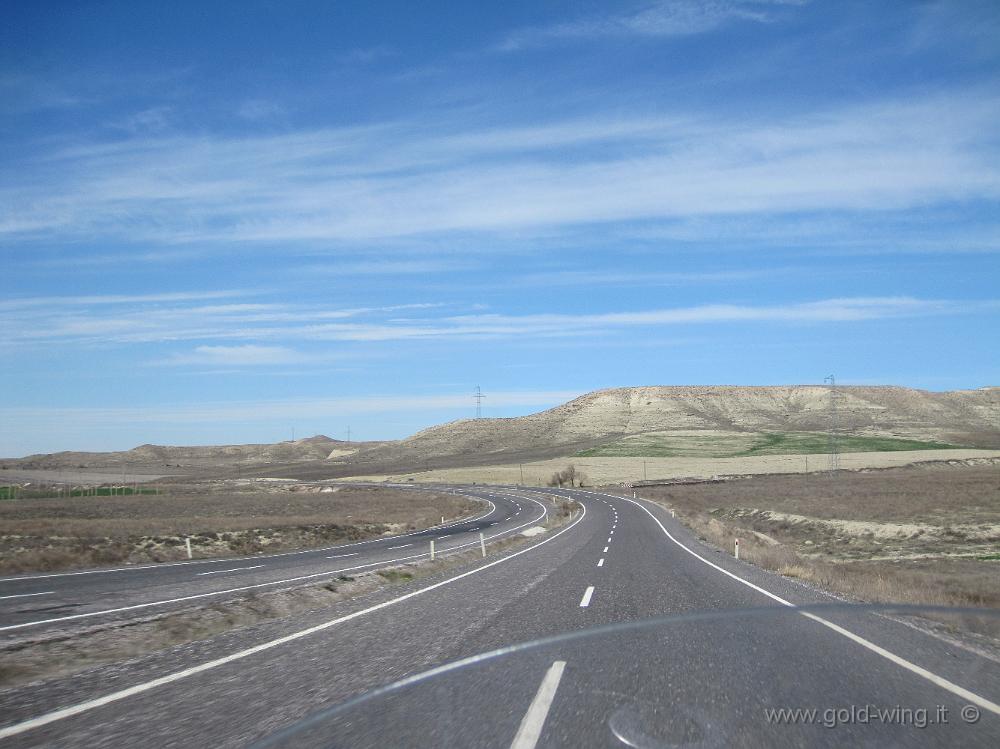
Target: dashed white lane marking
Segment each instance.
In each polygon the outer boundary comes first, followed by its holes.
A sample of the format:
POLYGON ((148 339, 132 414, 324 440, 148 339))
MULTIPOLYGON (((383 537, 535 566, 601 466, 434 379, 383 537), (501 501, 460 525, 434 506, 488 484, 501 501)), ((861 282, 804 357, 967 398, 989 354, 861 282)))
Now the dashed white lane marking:
POLYGON ((597 567, 603 567, 604 563, 604 558, 601 558, 597 564, 597 567))
POLYGON ((407 548, 413 546, 414 544, 410 543, 412 544, 407 544, 392 546, 388 547, 389 550, 404 548, 407 548))
POLYGON ((337 555, 327 556, 328 559, 342 558, 357 555, 361 552, 350 552, 352 553, 341 554, 337 555))
POLYGON ((610 531, 610 535, 613 535, 614 531, 614 529, 613 529, 610 531))
MULTIPOLYGON (((534 550, 548 543, 574 528, 586 515, 586 506, 583 506, 582 514, 565 528, 531 546, 453 577, 369 607, 214 660, 194 666, 81 703, 47 713, 0 729, 0 740, 12 736, 113 703, 256 654, 308 636, 315 633, 424 594, 486 570, 534 550)), ((314 576, 331 574, 327 571, 314 576)), ((542 517, 547 515, 546 509, 542 517)))
MULTIPOLYGON (((1000 715, 1000 705, 911 662, 840 626, 810 612, 801 611, 801 615, 822 625, 880 656, 946 690, 995 714, 1000 715)), ((628 502, 638 507, 650 516, 668 538, 683 550, 721 573, 785 606, 795 608, 795 605, 783 598, 713 563, 676 539, 653 514, 647 507, 636 501, 624 498, 628 502)))
POLYGON ((580 607, 588 607, 590 603, 594 590, 594 586, 588 586, 579 604, 580 607))
POLYGON ((605 546, 603 550, 603 553, 607 553, 609 547, 605 546))
POLYGON ((27 597, 49 595, 54 594, 53 590, 48 592, 41 592, 21 594, 17 594, 0 596, 0 600, 6 599, 27 597))
POLYGON ((610 543, 612 539, 611 539, 610 535, 609 538, 608 538, 606 543, 610 543))
POLYGON ((227 569, 225 570, 216 570, 199 573, 196 573, 196 576, 201 576, 240 571, 250 570, 255 569, 261 568, 265 565, 255 565, 253 566, 227 569))
POLYGON ((544 677, 527 712, 522 720, 517 733, 509 749, 534 749, 539 739, 548 713, 554 698, 566 664, 566 661, 554 661, 544 677))

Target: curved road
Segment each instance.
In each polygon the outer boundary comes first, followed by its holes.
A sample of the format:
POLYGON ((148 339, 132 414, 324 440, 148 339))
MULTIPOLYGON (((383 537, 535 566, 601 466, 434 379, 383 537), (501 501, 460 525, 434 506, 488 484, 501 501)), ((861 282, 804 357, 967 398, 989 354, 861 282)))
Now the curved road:
POLYGON ((1000 664, 967 647, 927 633, 901 618, 839 605, 835 599, 706 547, 655 504, 590 491, 463 487, 493 501, 500 515, 519 505, 522 513, 554 493, 579 500, 585 510, 570 524, 517 551, 291 619, 269 622, 64 679, 2 693, 2 746, 245 746, 277 734, 278 746, 471 746, 531 748, 535 746, 930 746, 953 745, 994 747, 1000 743, 1000 664), (382 685, 510 644, 668 616, 671 622, 572 638, 468 665, 358 705, 342 716, 322 720, 288 738, 279 733, 303 717, 382 685), (774 710, 806 710, 786 720, 774 710))
POLYGON ((18 575, 0 579, 0 637, 6 633, 27 632, 143 615, 194 603, 218 601, 246 591, 264 591, 316 578, 361 571, 429 557, 431 540, 435 540, 435 552, 444 554, 477 545, 481 531, 487 540, 498 539, 541 521, 547 512, 543 504, 530 498, 514 498, 484 490, 474 491, 455 488, 450 490, 479 501, 486 509, 473 517, 414 532, 309 550, 231 558, 213 559, 57 573, 18 575))

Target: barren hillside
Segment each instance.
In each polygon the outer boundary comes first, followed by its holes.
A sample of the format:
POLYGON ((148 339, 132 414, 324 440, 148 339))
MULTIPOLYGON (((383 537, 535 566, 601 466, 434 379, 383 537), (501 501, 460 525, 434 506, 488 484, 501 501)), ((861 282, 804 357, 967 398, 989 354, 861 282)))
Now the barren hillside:
MULTIPOLYGON (((0 466, 23 469, 128 469, 130 473, 185 473, 227 468, 248 475, 318 478, 536 461, 582 454, 592 457, 724 457, 825 452, 831 419, 831 389, 822 386, 716 387, 640 387, 599 390, 540 413, 514 418, 460 420, 429 428, 401 441, 347 443, 322 436, 273 444, 206 447, 173 447, 145 445, 120 453, 66 452, 0 461, 0 466)), ((837 387, 835 428, 844 452, 872 452, 957 447, 1000 448, 1000 388, 945 392, 932 392, 896 387, 837 387)))
MULTIPOLYGON (((563 456, 635 435, 656 434, 745 434, 826 432, 830 425, 831 389, 819 386, 721 387, 638 387, 596 391, 546 411, 518 418, 461 420, 430 428, 407 439, 364 450, 355 457, 359 462, 412 463, 415 459, 434 460, 448 456, 476 463, 517 456, 533 459, 563 456)), ((968 391, 932 392, 896 387, 838 387, 836 397, 836 431, 843 436, 886 437, 972 447, 1000 447, 1000 387, 968 391)))

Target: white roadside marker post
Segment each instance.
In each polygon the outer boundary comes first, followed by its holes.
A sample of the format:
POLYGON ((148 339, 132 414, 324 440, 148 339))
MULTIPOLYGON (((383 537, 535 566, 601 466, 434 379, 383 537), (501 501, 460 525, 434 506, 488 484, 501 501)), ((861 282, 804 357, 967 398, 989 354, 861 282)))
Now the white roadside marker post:
POLYGON ((482 532, 479 533, 482 557, 486 557, 486 552, 485 545, 484 536, 482 532))
POLYGON ((185 540, 186 550, 188 559, 192 559, 192 551, 190 537, 187 537, 185 540))
POLYGON ((735 557, 738 561, 739 558, 740 546, 740 541, 737 537, 737 539, 735 539, 735 557))
POLYGON ((441 516, 441 524, 443 525, 445 521, 445 517, 443 516, 441 516))
POLYGON ((435 556, 435 544, 434 539, 430 539, 430 560, 434 562, 435 556))

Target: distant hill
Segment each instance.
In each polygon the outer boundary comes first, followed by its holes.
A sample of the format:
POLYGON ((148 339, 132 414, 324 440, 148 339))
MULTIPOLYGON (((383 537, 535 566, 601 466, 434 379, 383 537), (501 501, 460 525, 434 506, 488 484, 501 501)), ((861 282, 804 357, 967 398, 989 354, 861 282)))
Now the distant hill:
MULTIPOLYGON (((744 434, 826 432, 830 425, 831 389, 819 386, 776 386, 754 387, 730 386, 679 386, 675 387, 631 387, 595 391, 548 410, 517 418, 459 420, 427 429, 401 441, 385 443, 360 452, 350 461, 412 465, 423 460, 437 465, 444 462, 475 463, 526 460, 566 456, 639 435, 682 433, 701 434, 744 434)), ((845 436, 889 438, 974 447, 1000 448, 1000 387, 967 391, 933 392, 897 387, 838 386, 836 390, 836 431, 845 436)))
POLYGON ((0 463, 31 469, 140 467, 155 468, 202 468, 267 463, 285 463, 322 460, 353 454, 361 447, 382 444, 339 441, 320 434, 309 438, 268 444, 250 444, 219 446, 166 446, 146 444, 127 451, 109 452, 79 452, 71 451, 28 456, 23 458, 0 461, 0 463))
MULTIPOLYGON (((548 410, 522 417, 460 420, 432 427, 399 441, 349 443, 322 436, 270 444, 193 447, 144 445, 128 451, 109 453, 65 452, 0 461, 0 465, 26 469, 107 468, 185 473, 187 469, 239 468, 246 475, 318 478, 504 462, 523 462, 576 455, 701 455, 705 457, 773 452, 813 452, 825 450, 824 436, 830 427, 831 389, 823 386, 675 386, 618 388, 595 391, 548 410)), ((965 391, 933 392, 897 387, 848 386, 836 388, 836 433, 842 438, 843 452, 933 448, 947 445, 1000 449, 1000 387, 965 391)))

